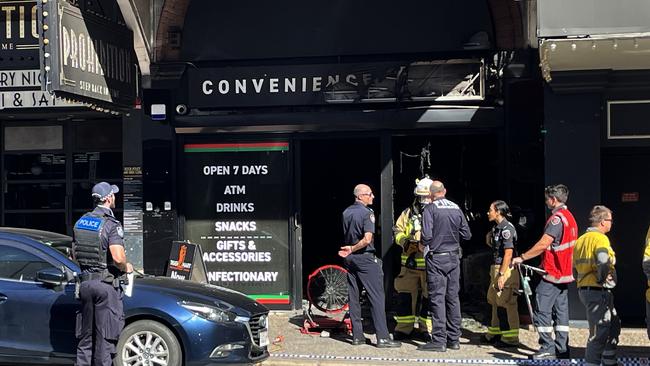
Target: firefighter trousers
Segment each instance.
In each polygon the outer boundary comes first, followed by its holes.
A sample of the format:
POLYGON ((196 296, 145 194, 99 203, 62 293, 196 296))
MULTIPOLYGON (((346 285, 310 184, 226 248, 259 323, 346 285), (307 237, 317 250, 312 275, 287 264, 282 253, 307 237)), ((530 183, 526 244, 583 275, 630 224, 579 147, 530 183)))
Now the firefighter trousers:
POLYGON ((492 314, 487 336, 488 340, 499 335, 504 343, 515 344, 519 343, 519 318, 517 302, 517 294, 520 284, 519 274, 516 268, 506 270, 504 274, 505 282, 503 290, 498 291, 498 282, 500 265, 493 265, 490 270, 491 283, 487 293, 487 300, 492 308, 492 314))
POLYGON ((568 352, 569 320, 568 284, 555 284, 542 279, 536 288, 536 297, 537 309, 535 313, 534 320, 535 325, 539 334, 540 351, 544 351, 553 354, 560 355, 568 352), (555 340, 553 340, 553 332, 555 335, 555 340))
POLYGON ((579 297, 586 310, 587 319, 589 326, 589 336, 585 352, 585 357, 586 365, 595 366, 601 364, 605 366, 617 364, 616 355, 616 350, 621 329, 620 324, 620 320, 614 306, 614 298, 612 292, 608 290, 585 288, 583 287, 578 290, 579 297))
POLYGON ((402 266, 400 273, 395 279, 394 286, 398 294, 399 302, 396 311, 395 319, 396 321, 395 331, 407 334, 412 332, 415 324, 418 324, 420 331, 430 333, 431 321, 428 315, 428 295, 426 277, 426 270, 421 270, 413 269, 402 266))

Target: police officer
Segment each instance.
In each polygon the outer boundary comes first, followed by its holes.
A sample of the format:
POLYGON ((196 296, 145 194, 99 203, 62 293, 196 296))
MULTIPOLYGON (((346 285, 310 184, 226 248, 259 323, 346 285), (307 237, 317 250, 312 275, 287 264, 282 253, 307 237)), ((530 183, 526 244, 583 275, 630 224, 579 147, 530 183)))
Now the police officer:
POLYGON ((373 243, 373 237, 375 230, 375 220, 374 213, 368 206, 372 204, 374 196, 369 186, 360 183, 354 189, 355 203, 345 209, 342 216, 344 237, 344 246, 340 247, 339 255, 344 258, 344 263, 348 273, 349 308, 353 331, 353 345, 361 345, 366 343, 362 325, 360 299, 360 284, 365 287, 370 302, 373 320, 376 332, 378 348, 393 348, 400 347, 401 343, 392 339, 388 333, 385 308, 385 296, 383 286, 383 273, 380 260, 375 256, 375 249, 373 243))
POLYGON ((418 350, 444 352, 448 349, 460 349, 459 339, 461 334, 461 314, 459 298, 460 284, 460 239, 471 240, 471 233, 466 218, 457 204, 445 198, 446 190, 442 182, 438 181, 433 181, 430 187, 433 202, 425 207, 423 214, 422 241, 424 246, 429 297, 429 306, 432 324, 431 335, 431 341, 418 347, 418 350))
POLYGON ((520 283, 518 270, 509 266, 516 252, 517 233, 515 227, 507 219, 510 215, 510 209, 504 201, 496 200, 490 206, 487 214, 489 220, 496 223, 487 237, 487 244, 492 248, 494 260, 490 270, 491 283, 487 293, 487 299, 492 308, 492 313, 490 325, 487 334, 482 337, 482 342, 493 343, 499 347, 513 347, 519 344, 519 317, 517 303, 517 293, 520 283))
POLYGON ((586 309, 587 320, 589 325, 589 336, 585 351, 585 360, 587 366, 610 365, 617 365, 616 350, 620 333, 620 320, 614 305, 614 299, 612 291, 616 284, 617 278, 615 269, 616 257, 606 233, 610 232, 612 225, 612 212, 607 207, 600 205, 595 205, 589 215, 590 226, 577 241, 574 249, 573 264, 577 274, 577 281, 578 293, 580 300, 586 309))
POLYGON ((75 223, 74 230, 73 255, 81 267, 79 294, 81 302, 81 311, 77 316, 78 342, 76 366, 110 366, 116 352, 116 345, 124 323, 122 296, 120 285, 120 278, 123 274, 132 272, 133 268, 126 258, 123 239, 123 230, 119 221, 115 218, 112 210, 115 206, 115 195, 119 190, 117 186, 102 182, 92 187, 92 196, 96 206, 94 210, 85 214, 75 223))
POLYGON ((569 333, 568 284, 574 281, 572 269, 572 256, 578 230, 574 217, 566 206, 569 192, 568 188, 562 184, 545 187, 545 203, 552 213, 547 222, 542 236, 534 246, 520 256, 513 259, 513 266, 542 254, 541 266, 547 272, 536 288, 536 295, 537 309, 534 316, 535 326, 539 335, 540 351, 530 356, 533 359, 546 359, 569 358, 568 339, 569 333), (555 342, 552 336, 555 331, 555 342))
POLYGON ((645 293, 645 319, 648 330, 648 339, 650 339, 650 228, 648 228, 648 231, 645 237, 645 250, 643 253, 643 262, 642 266, 647 280, 648 280, 648 288, 645 293))
POLYGON ((402 248, 401 261, 401 269, 399 275, 395 278, 394 285, 400 301, 396 309, 396 315, 395 340, 409 338, 417 322, 421 334, 426 334, 423 338, 428 338, 431 321, 428 316, 428 298, 425 265, 420 238, 421 232, 422 211, 425 205, 431 202, 430 191, 429 191, 432 180, 427 177, 416 181, 416 186, 414 192, 416 199, 411 206, 405 209, 398 218, 393 229, 396 243, 402 248))

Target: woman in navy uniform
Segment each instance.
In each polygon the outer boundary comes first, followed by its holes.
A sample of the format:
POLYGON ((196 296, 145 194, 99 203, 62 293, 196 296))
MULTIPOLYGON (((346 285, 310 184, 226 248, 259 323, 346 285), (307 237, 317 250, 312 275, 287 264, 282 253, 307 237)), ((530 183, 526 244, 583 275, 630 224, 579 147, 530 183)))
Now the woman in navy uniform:
POLYGON ((361 308, 359 298, 361 284, 366 289, 371 306, 371 310, 376 332, 378 348, 393 348, 400 347, 401 343, 393 340, 390 336, 387 328, 385 306, 385 297, 383 285, 383 273, 380 260, 375 256, 375 249, 373 243, 373 237, 375 230, 375 217, 373 211, 368 206, 372 204, 374 196, 370 187, 360 183, 354 189, 355 203, 344 210, 343 215, 344 246, 340 248, 339 255, 344 258, 344 263, 348 273, 349 308, 353 331, 353 345, 366 344, 361 317, 361 308))
POLYGON ((517 293, 520 283, 519 275, 517 268, 510 268, 511 259, 516 256, 517 233, 515 227, 507 219, 510 215, 510 209, 504 201, 498 200, 491 204, 487 214, 490 221, 496 224, 488 234, 487 243, 492 249, 494 259, 493 264, 490 268, 490 275, 491 281, 487 294, 488 303, 492 306, 491 322, 486 335, 482 337, 482 341, 495 344, 501 347, 513 347, 519 345, 519 317, 517 303, 517 293))

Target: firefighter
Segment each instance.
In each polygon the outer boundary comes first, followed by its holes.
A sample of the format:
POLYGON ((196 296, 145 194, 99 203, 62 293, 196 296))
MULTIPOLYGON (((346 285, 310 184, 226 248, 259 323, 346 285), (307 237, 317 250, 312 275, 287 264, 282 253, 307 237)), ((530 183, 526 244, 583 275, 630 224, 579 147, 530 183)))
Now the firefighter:
POLYGON ((616 350, 620 333, 620 320, 614 305, 614 298, 612 290, 616 285, 617 279, 615 267, 616 257, 606 234, 612 229, 612 211, 606 207, 601 205, 595 205, 591 211, 589 218, 590 226, 582 236, 577 240, 574 250, 573 262, 577 277, 578 296, 585 307, 589 329, 589 336, 585 351, 585 360, 587 366, 610 365, 617 365, 616 350))
POLYGON ((394 285, 400 300, 395 316, 396 324, 394 335, 395 339, 405 339, 412 335, 414 325, 418 324, 419 333, 418 338, 427 339, 430 331, 431 321, 428 315, 427 301, 428 297, 425 264, 420 240, 422 213, 425 205, 431 203, 430 191, 431 179, 425 178, 416 181, 416 186, 414 190, 416 197, 412 205, 404 210, 398 218, 393 229, 395 236, 395 242, 402 248, 401 261, 401 269, 399 275, 395 278, 394 285))
POLYGON ((491 282, 487 294, 487 299, 492 308, 492 313, 490 325, 487 334, 482 337, 483 343, 491 343, 499 347, 516 347, 519 343, 519 317, 517 303, 517 292, 520 285, 518 269, 510 266, 511 259, 516 255, 517 231, 507 218, 511 217, 509 207, 504 201, 496 200, 490 206, 487 214, 489 220, 496 224, 489 233, 486 243, 492 248, 494 261, 490 269, 491 282))
POLYGON ((545 203, 552 213, 547 222, 542 236, 534 246, 512 261, 514 266, 542 254, 542 260, 541 266, 547 272, 536 288, 536 297, 537 309, 534 317, 534 321, 539 337, 540 351, 530 356, 532 360, 546 359, 569 358, 568 338, 569 334, 569 311, 568 288, 569 284, 574 281, 572 269, 572 260, 574 245, 577 238, 577 224, 572 214, 566 206, 569 192, 567 186, 560 184, 545 187, 545 203), (555 332, 555 341, 552 337, 555 332))

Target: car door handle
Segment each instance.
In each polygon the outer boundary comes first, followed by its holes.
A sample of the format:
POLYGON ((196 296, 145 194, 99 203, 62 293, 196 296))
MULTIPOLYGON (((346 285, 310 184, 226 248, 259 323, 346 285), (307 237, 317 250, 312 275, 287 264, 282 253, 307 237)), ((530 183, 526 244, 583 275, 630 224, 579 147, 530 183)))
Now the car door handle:
POLYGON ((0 303, 2 303, 6 301, 7 300, 7 296, 1 295, 0 296, 0 303))

